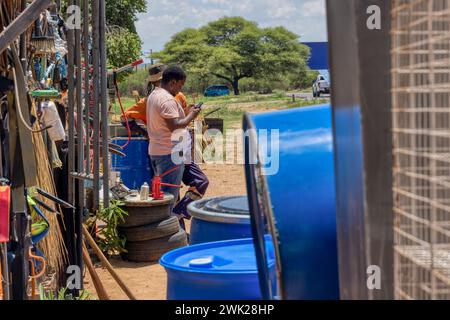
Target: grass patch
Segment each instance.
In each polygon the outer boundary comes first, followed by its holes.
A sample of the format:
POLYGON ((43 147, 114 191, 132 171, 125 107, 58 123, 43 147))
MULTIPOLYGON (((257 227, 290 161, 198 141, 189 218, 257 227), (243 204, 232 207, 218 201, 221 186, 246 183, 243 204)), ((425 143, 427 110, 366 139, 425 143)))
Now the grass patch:
MULTIPOLYGON (((196 102, 204 101, 203 115, 217 108, 221 109, 209 117, 222 118, 224 121, 224 129, 240 127, 245 112, 255 113, 268 111, 281 110, 328 103, 328 99, 316 99, 308 101, 298 98, 293 102, 291 97, 286 95, 286 92, 277 92, 272 94, 264 95, 253 93, 246 93, 239 96, 205 97, 197 97, 196 102)), ((135 104, 135 97, 122 97, 123 108, 126 109, 135 104)), ((122 115, 117 98, 112 107, 112 112, 117 115, 122 115)), ((192 98, 187 94, 188 103, 193 102, 192 98)))
MULTIPOLYGON (((132 106, 136 103, 134 97, 121 97, 121 99, 124 110, 132 106)), ((119 103, 117 98, 115 98, 115 103, 112 104, 111 112, 112 114, 118 116, 120 119, 120 117, 122 114, 119 103)))
MULTIPOLYGON (((220 110, 216 113, 210 116, 216 118, 222 118, 224 121, 224 129, 240 127, 242 122, 243 116, 246 112, 255 113, 279 110, 283 110, 327 103, 327 100, 323 99, 316 99, 311 101, 298 101, 292 102, 292 100, 284 101, 286 100, 273 101, 269 101, 266 103, 261 103, 254 107, 250 108, 250 110, 244 107, 231 107, 226 104, 222 105, 220 110)), ((216 104, 213 106, 206 106, 203 113, 205 114, 209 111, 212 111, 214 108, 220 106, 216 104)))

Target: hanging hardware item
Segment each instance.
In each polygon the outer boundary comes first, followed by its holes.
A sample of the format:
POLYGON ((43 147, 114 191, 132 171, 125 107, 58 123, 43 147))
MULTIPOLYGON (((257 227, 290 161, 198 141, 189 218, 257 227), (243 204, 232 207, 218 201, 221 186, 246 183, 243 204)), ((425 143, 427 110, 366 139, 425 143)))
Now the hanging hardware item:
POLYGON ((49 129, 48 127, 38 130, 34 130, 28 123, 25 119, 24 114, 24 110, 28 111, 29 116, 29 108, 26 107, 29 105, 29 100, 27 96, 27 91, 20 62, 19 57, 16 50, 14 46, 10 46, 13 53, 14 61, 13 75, 15 86, 14 84, 15 101, 17 105, 17 111, 20 120, 24 127, 30 131, 34 133, 39 133, 49 129), (20 70, 19 71, 20 77, 18 75, 16 69, 20 70))
POLYGON ((35 24, 31 38, 30 44, 36 49, 36 54, 52 54, 56 53, 55 39, 53 31, 48 22, 46 12, 40 14, 39 18, 35 22, 35 24))
POLYGON ((46 268, 46 263, 44 255, 36 246, 39 241, 43 240, 48 234, 50 230, 50 223, 46 217, 41 210, 37 207, 37 203, 28 195, 27 200, 31 213, 32 220, 35 222, 31 225, 32 241, 32 247, 29 248, 29 256, 31 269, 30 273, 31 273, 30 277, 32 285, 32 296, 36 295, 35 294, 36 288, 36 280, 44 275, 46 268))
MULTIPOLYGON (((30 25, 40 16, 40 13, 50 6, 52 0, 35 0, 15 19, 4 29, 0 35, 0 53, 1 53, 22 34, 27 30, 30 25)), ((1 1, 4 3, 7 1, 1 1)), ((8 20, 10 20, 8 16, 8 20)))
MULTIPOLYGON (((43 190, 37 187, 33 188, 42 196, 60 205, 64 208, 71 209, 75 209, 75 207, 68 203, 60 199, 55 196, 50 194, 43 190)), ((37 196, 35 194, 34 191, 31 195, 33 199, 37 196)))

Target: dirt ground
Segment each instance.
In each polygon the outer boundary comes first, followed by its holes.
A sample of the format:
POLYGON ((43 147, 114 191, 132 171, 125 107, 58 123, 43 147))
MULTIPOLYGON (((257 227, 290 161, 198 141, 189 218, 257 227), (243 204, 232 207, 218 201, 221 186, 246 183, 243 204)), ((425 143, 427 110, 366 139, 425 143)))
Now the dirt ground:
MULTIPOLYGON (((134 263, 123 261, 119 258, 112 258, 110 261, 118 274, 138 299, 147 300, 166 300, 166 271, 157 263, 152 264, 146 263, 134 263)), ((215 165, 201 165, 210 182, 206 197, 212 197, 226 195, 246 195, 244 168, 242 165, 215 165)), ((115 300, 128 299, 125 294, 106 270, 97 263, 96 270, 110 298, 115 300)), ((86 272, 85 283, 85 289, 95 296, 95 289, 88 272, 86 272)), ((188 222, 187 228, 191 227, 188 222)))

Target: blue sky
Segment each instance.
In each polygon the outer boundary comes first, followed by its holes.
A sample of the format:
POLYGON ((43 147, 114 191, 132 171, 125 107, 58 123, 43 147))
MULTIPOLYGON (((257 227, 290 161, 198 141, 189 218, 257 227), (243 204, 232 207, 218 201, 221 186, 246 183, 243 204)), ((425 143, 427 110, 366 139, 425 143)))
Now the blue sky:
POLYGON ((283 26, 301 36, 302 41, 324 41, 327 37, 325 11, 325 0, 147 0, 148 6, 148 13, 139 15, 136 25, 139 34, 143 42, 143 49, 145 53, 152 49, 157 52, 163 48, 165 43, 170 40, 172 35, 188 27, 197 28, 225 16, 241 16, 249 20, 257 22, 262 27, 283 26))

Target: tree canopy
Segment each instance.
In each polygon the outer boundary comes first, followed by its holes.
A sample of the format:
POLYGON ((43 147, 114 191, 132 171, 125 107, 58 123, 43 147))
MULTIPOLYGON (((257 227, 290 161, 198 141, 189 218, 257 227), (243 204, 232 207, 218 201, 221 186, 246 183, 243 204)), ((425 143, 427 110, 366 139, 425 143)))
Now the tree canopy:
MULTIPOLYGON (((137 20, 137 14, 146 12, 147 8, 146 0, 106 0, 106 19, 108 30, 106 37, 108 64, 112 67, 119 67, 140 59, 142 43, 136 31, 135 23, 137 20)), ((66 12, 69 0, 61 0, 62 12, 66 12)))
POLYGON ((135 22, 137 21, 137 14, 146 12, 147 8, 146 0, 106 0, 106 17, 108 26, 118 26, 126 29, 136 34, 135 22))
POLYGON ((108 62, 110 66, 115 68, 123 66, 128 64, 139 59, 141 55, 141 43, 140 39, 138 35, 124 28, 109 28, 106 39, 106 43, 108 62))
POLYGON ((188 28, 174 35, 161 52, 154 54, 155 57, 166 63, 173 63, 182 65, 189 73, 193 73, 200 77, 212 75, 226 82, 232 86, 235 94, 239 95, 239 80, 246 78, 268 79, 291 75, 296 72, 304 75, 307 68, 306 62, 309 56, 309 51, 308 47, 300 43, 297 35, 283 27, 269 28, 261 28, 255 23, 240 17, 224 17, 198 29, 188 28))

